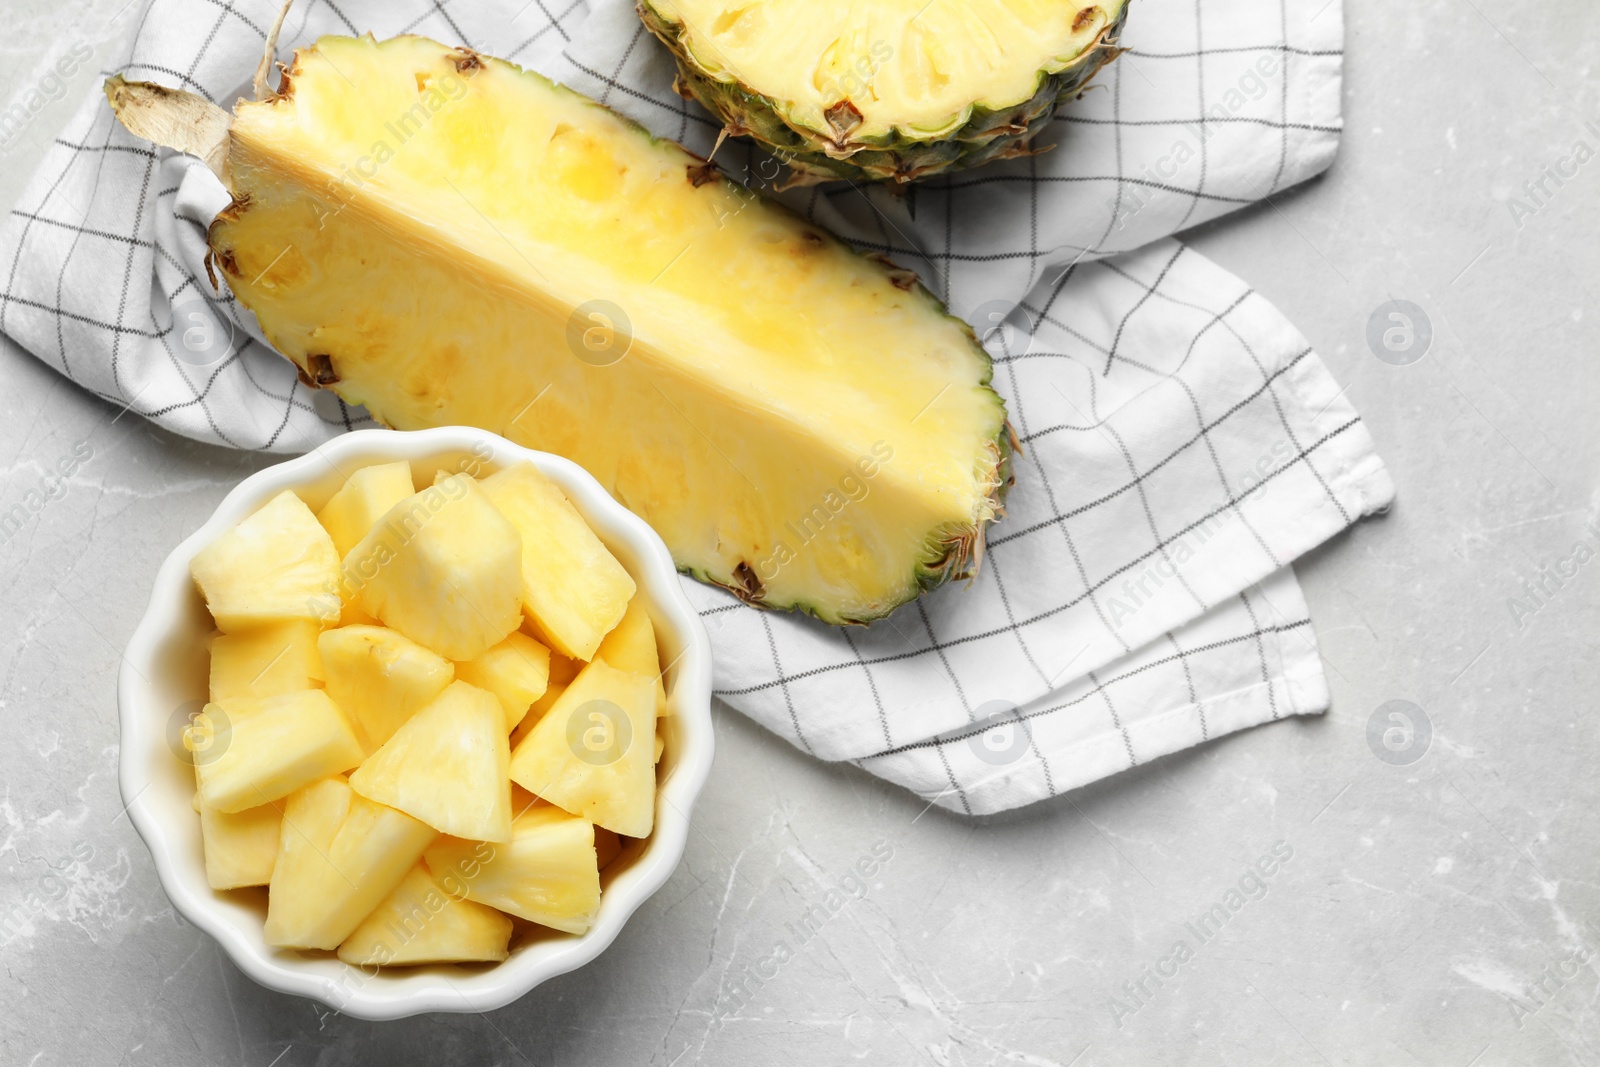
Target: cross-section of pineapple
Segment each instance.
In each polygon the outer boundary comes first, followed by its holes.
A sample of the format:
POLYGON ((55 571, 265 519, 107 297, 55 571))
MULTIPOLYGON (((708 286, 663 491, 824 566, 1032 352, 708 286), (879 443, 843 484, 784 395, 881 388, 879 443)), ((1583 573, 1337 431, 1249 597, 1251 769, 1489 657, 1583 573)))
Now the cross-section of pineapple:
POLYGON ((499 962, 508 958, 508 943, 514 927, 510 918, 491 907, 450 894, 436 883, 425 865, 418 862, 394 890, 338 948, 339 959, 356 966, 411 965, 440 962, 499 962))
POLYGON ((582 934, 591 927, 601 898, 593 825, 554 806, 535 806, 513 821, 511 841, 497 845, 443 837, 426 850, 426 862, 436 881, 447 890, 511 914, 567 933, 582 934))
POLYGON ((328 592, 337 588, 340 561, 331 539, 304 501, 287 489, 200 552, 191 561, 192 574, 219 629, 226 633, 251 627, 307 619, 330 626, 338 619, 338 603, 328 603, 328 592))
POLYGON ((522 596, 529 623, 552 649, 584 661, 590 660, 604 635, 621 619, 636 584, 555 484, 531 465, 521 464, 497 472, 480 483, 492 502, 517 527, 522 539, 522 596))
POLYGON ((232 813, 278 800, 312 782, 351 769, 360 763, 364 753, 348 719, 323 690, 315 689, 257 700, 238 700, 226 705, 208 704, 204 710, 219 735, 226 733, 226 746, 213 757, 195 761, 201 806, 232 813))
POLYGON ((295 620, 217 636, 211 641, 209 691, 212 702, 227 704, 240 699, 258 699, 312 688, 324 677, 318 647, 319 624, 311 620, 295 620))
POLYGON ((358 793, 413 815, 442 832, 474 840, 503 842, 509 838, 511 821, 508 737, 503 708, 497 696, 458 680, 407 721, 350 776, 350 784, 358 793))
POLYGON ((300 366, 305 382, 332 388, 398 429, 468 423, 575 460, 662 535, 681 568, 767 606, 807 610, 830 622, 867 621, 974 566, 1010 475, 1005 416, 982 345, 905 271, 857 254, 797 215, 726 180, 698 159, 580 96, 509 64, 412 36, 383 41, 329 37, 298 53, 281 98, 238 106, 226 147, 233 202, 210 230, 213 260, 274 346, 300 366))
POLYGON ((384 623, 450 660, 471 660, 502 640, 521 625, 521 539, 515 527, 501 514, 469 475, 457 473, 395 505, 342 561, 344 586, 359 591, 362 607, 384 623))
POLYGON ((317 642, 329 697, 354 721, 368 755, 383 745, 415 712, 436 698, 454 678, 454 667, 448 660, 392 629, 356 624, 322 632, 317 642))
POLYGON ((456 665, 456 674, 461 680, 494 693, 501 702, 506 714, 508 734, 522 721, 532 704, 546 692, 549 682, 551 654, 548 648, 519 631, 473 660, 456 665))
POLYGON ((335 949, 397 887, 438 834, 432 828, 405 814, 355 794, 342 778, 327 778, 292 794, 285 807, 278 859, 271 878, 264 936, 270 946, 304 949, 335 949))
POLYGON ((647 837, 653 824, 655 797, 654 746, 657 715, 652 678, 616 669, 599 659, 588 664, 534 728, 519 742, 510 762, 510 777, 522 787, 572 813, 627 837, 647 837))

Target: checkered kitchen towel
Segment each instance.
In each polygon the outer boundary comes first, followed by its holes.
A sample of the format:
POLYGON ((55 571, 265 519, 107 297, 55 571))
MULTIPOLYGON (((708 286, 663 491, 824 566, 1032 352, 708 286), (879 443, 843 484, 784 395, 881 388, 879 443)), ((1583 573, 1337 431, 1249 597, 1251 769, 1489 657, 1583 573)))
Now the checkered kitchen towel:
MULTIPOLYGON (((929 286, 986 332, 1023 451, 1010 501, 976 582, 944 588, 868 628, 850 630, 748 609, 717 589, 686 583, 716 643, 718 691, 733 706, 820 759, 851 761, 950 809, 979 814, 1020 806, 1236 729, 1327 707, 1329 695, 1291 560, 1392 499, 1393 488, 1363 424, 1303 337, 1257 293, 1169 236, 1310 177, 1331 162, 1340 128, 1341 10, 1338 0, 1134 0, 1121 58, 1047 130, 1055 151, 921 184, 904 195, 840 184, 784 194, 813 220, 919 271, 929 286)), ((230 298, 210 295, 202 269, 204 227, 226 196, 198 161, 152 150, 115 126, 97 90, 59 138, 0 237, 0 329, 87 389, 184 435, 243 448, 298 452, 368 419, 324 393, 308 394, 230 298), (241 345, 203 367, 183 357, 172 328, 174 307, 209 310, 241 327, 241 345)), ((327 33, 424 33, 541 69, 705 153, 717 124, 671 92, 671 63, 623 0, 303 0, 286 25, 284 50, 327 33)), ((244 91, 279 0, 149 0, 138 12, 116 69, 230 102, 244 91)), ((776 170, 738 141, 724 144, 716 160, 733 178, 761 186, 776 170)))

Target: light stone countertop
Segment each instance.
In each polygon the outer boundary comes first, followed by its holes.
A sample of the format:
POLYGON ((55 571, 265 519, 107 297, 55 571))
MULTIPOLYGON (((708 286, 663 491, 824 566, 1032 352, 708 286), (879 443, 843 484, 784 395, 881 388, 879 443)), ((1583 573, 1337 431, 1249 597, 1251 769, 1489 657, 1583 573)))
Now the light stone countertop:
MULTIPOLYGON (((1091 1065, 1214 1064, 1559 1065, 1600 1064, 1600 854, 1597 707, 1600 696, 1600 563, 1589 561, 1524 619, 1512 615, 1524 581, 1600 539, 1600 317, 1600 162, 1587 162, 1531 216, 1515 219, 1509 201, 1582 140, 1600 151, 1600 25, 1591 0, 1347 0, 1346 137, 1326 177, 1190 235, 1193 245, 1259 288, 1307 334, 1366 419, 1399 487, 1399 504, 1298 563, 1335 696, 1330 715, 1249 730, 1023 811, 975 821, 945 814, 852 768, 820 765, 723 707, 716 710, 718 755, 681 868, 598 961, 495 1013, 368 1025, 253 985, 204 934, 176 919, 118 797, 115 685, 121 648, 142 611, 155 567, 238 480, 268 460, 191 444, 110 410, 15 348, 0 351, 0 507, 7 510, 77 443, 91 441, 94 457, 1 553, 0 924, 0 1062, 17 1065, 411 1063, 1091 1065), (1432 350, 1410 367, 1380 363, 1364 340, 1370 313, 1392 297, 1420 304, 1434 327, 1432 350), (1390 699, 1419 704, 1433 728, 1426 754, 1407 766, 1378 759, 1367 740, 1369 718, 1390 699), (893 851, 865 898, 848 904, 803 945, 789 926, 876 843, 893 851), (1214 936, 1202 941, 1184 926, 1237 888, 1248 864, 1271 852, 1290 855, 1214 936), (782 943, 796 954, 741 1007, 724 992, 782 943)), ((0 103, 39 86, 46 67, 80 41, 104 49, 124 0, 5 0, 0 48, 0 103)), ((13 204, 44 147, 94 78, 81 75, 0 154, 0 206, 13 204)))

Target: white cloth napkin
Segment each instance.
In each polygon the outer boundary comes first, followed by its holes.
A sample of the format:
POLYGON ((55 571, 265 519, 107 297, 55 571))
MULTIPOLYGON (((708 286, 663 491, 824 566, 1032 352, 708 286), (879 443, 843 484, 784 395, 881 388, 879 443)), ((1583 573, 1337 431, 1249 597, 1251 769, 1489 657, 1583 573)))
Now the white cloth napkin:
MULTIPOLYGON (((894 192, 839 184, 783 194, 813 220, 917 270, 931 288, 987 335, 1022 451, 1008 507, 975 582, 946 587, 869 628, 843 629, 747 608, 720 591, 685 580, 717 646, 717 690, 731 705, 820 759, 852 761, 949 809, 979 814, 1017 807, 1236 729, 1327 708, 1328 691, 1291 560, 1392 499, 1393 487, 1365 428, 1305 339, 1264 298, 1169 235, 1312 176, 1332 160, 1340 127, 1341 5, 1332 0, 1133 0, 1123 54, 1045 133, 1055 150, 894 192)), ((204 228, 227 197, 202 164, 140 143, 115 126, 97 90, 61 135, 0 235, 0 330, 83 386, 180 434, 242 448, 297 452, 370 419, 326 393, 308 393, 229 295, 214 296, 204 280, 204 228)), ((287 23, 281 54, 324 33, 423 33, 538 68, 705 154, 717 123, 670 91, 672 62, 640 25, 628 0, 552 5, 536 0, 303 0, 287 23)), ((148 0, 115 69, 233 103, 254 69, 278 0, 148 0)), ((743 141, 729 141, 715 159, 733 178, 768 187, 775 168, 743 141)))

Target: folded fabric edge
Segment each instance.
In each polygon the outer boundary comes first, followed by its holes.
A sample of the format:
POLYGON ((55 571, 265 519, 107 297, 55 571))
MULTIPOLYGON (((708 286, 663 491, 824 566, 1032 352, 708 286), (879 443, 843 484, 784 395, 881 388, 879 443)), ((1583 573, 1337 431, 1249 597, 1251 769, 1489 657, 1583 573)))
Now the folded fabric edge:
POLYGON ((990 815, 1036 803, 1173 754, 1252 727, 1296 716, 1323 714, 1332 703, 1310 619, 1273 635, 1272 653, 1282 668, 1270 679, 1178 707, 1129 725, 1125 732, 1111 728, 1084 739, 1042 751, 1031 745, 1028 757, 979 780, 963 784, 960 790, 936 782, 903 754, 897 754, 903 765, 871 758, 850 761, 870 773, 903 786, 931 804, 958 814, 990 815), (1043 764, 1052 769, 1048 777, 1041 772, 1043 764))

